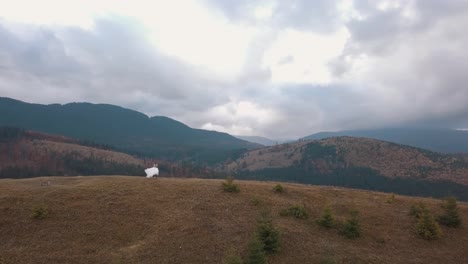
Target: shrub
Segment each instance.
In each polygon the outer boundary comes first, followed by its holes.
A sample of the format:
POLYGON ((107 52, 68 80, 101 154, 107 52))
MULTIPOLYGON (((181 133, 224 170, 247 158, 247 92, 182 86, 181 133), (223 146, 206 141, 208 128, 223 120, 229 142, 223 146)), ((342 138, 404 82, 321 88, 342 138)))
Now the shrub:
POLYGON ((284 189, 282 185, 281 184, 277 184, 273 187, 273 191, 279 193, 285 192, 284 191, 284 189))
POLYGON ((254 236, 250 242, 248 246, 248 249, 247 264, 265 264, 266 262, 266 258, 263 244, 259 238, 258 236, 254 236))
POLYGON ((359 214, 357 211, 352 211, 351 214, 350 218, 347 219, 344 224, 341 231, 342 234, 349 239, 355 239, 361 236, 361 229, 360 225, 359 214))
POLYGON ((283 216, 292 216, 299 219, 307 219, 308 217, 308 215, 306 211, 304 206, 296 205, 292 206, 287 209, 284 209, 280 211, 280 215, 283 216))
POLYGON ((335 224, 335 219, 334 217, 330 206, 326 206, 323 211, 321 217, 317 221, 318 224, 326 228, 330 228, 334 226, 335 224))
POLYGON ((443 206, 442 204, 443 209, 444 207, 445 213, 438 218, 439 223, 446 226, 451 227, 459 227, 461 224, 461 219, 458 208, 456 198, 452 197, 448 197, 450 198, 445 199, 443 206))
POLYGON ((48 210, 47 208, 43 206, 39 206, 39 207, 34 208, 32 212, 32 218, 37 219, 42 219, 46 218, 48 214, 48 210))
POLYGON ((280 243, 280 235, 279 230, 274 227, 271 220, 262 220, 264 221, 260 221, 258 225, 257 232, 258 237, 263 244, 263 248, 266 253, 274 253, 278 251, 280 243))
POLYGON ((440 237, 441 233, 438 223, 435 221, 433 216, 431 212, 426 208, 424 208, 424 209, 421 213, 416 226, 416 231, 418 235, 427 240, 432 240, 436 239, 440 237))
POLYGON ((410 215, 415 217, 415 218, 419 219, 424 211, 427 210, 427 209, 426 205, 421 202, 412 205, 410 209, 410 215))
POLYGON ((228 177, 222 184, 223 190, 227 192, 232 192, 236 193, 240 192, 240 189, 238 185, 232 182, 235 180, 231 177, 228 177))

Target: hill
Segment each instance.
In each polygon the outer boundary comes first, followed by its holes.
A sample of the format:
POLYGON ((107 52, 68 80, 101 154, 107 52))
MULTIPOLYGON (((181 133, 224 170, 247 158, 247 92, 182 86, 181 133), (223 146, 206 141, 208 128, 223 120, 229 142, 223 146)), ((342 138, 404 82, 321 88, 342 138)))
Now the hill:
POLYGON ((5 128, 0 128, 0 178, 24 178, 51 175, 85 175, 108 174, 140 175, 144 174, 145 162, 142 160, 126 154, 118 152, 101 145, 84 142, 61 136, 52 135, 31 131, 27 131, 15 128, 5 128))
POLYGON ((362 130, 356 130, 333 132, 321 132, 304 137, 302 140, 317 140, 332 137, 346 136, 370 138, 421 148, 437 152, 446 153, 468 153, 468 131, 445 129, 423 129, 394 128, 390 129, 362 130))
POLYGON ((189 162, 171 162, 163 160, 142 159, 117 151, 111 147, 87 141, 83 141, 56 135, 47 134, 35 131, 24 130, 16 128, 0 127, 0 178, 26 178, 42 176, 72 175, 131 175, 140 176, 145 175, 144 169, 158 162, 160 174, 166 177, 196 177, 215 178, 220 176, 209 167, 189 162))
POLYGON ((458 155, 445 155, 416 148, 372 139, 345 137, 338 137, 312 141, 300 141, 251 151, 244 154, 237 160, 227 163, 220 169, 236 174, 238 178, 272 180, 327 185, 332 185, 400 193, 402 194, 441 197, 452 195, 464 200, 468 200, 468 160, 466 156, 458 155))
POLYGON ((215 163, 237 155, 246 149, 258 147, 259 145, 244 141, 225 133, 191 128, 182 123, 164 116, 149 117, 139 112, 112 105, 83 103, 73 103, 62 105, 57 104, 49 105, 31 104, 7 98, 0 98, 0 126, 6 126, 17 127, 51 134, 55 134, 112 146, 121 151, 142 156, 161 159, 176 160, 187 159, 209 163, 215 163))
MULTIPOLYGON (((0 236, 2 240, 0 248, 0 263, 13 263, 221 263, 229 251, 246 257, 248 241, 252 238, 261 211, 270 212, 272 223, 281 233, 280 252, 268 256, 270 263, 462 263, 467 257, 468 229, 464 227, 456 229, 442 227, 442 237, 437 241, 427 241, 417 236, 414 230, 415 220, 409 213, 411 205, 422 200, 436 215, 441 213, 440 200, 396 196, 394 203, 388 203, 388 194, 336 188, 285 184, 285 192, 280 194, 272 192, 273 183, 239 181, 240 193, 236 194, 222 192, 220 180, 181 179, 162 178, 154 180, 132 177, 48 177, 40 180, 51 180, 52 186, 40 186, 39 179, 16 180, 0 180, 0 236), (351 241, 340 235, 336 229, 326 230, 315 223, 326 203, 331 206, 336 217, 340 222, 347 218, 351 209, 360 211, 362 237, 351 241), (304 205, 309 218, 304 220, 279 216, 279 211, 295 204, 304 205), (31 218, 34 208, 46 208, 47 214, 44 219, 31 218)), ((468 219, 468 205, 460 204, 460 212, 463 219, 468 219)))

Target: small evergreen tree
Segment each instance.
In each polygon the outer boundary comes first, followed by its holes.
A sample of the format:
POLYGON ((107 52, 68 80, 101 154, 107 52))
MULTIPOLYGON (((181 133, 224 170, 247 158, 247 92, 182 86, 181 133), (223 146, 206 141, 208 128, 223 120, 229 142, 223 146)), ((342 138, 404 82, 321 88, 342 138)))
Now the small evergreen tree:
POLYGON ((306 219, 308 218, 308 214, 304 206, 300 205, 295 205, 285 209, 284 209, 279 212, 280 216, 292 216, 299 219, 306 219))
POLYGON ((418 235, 427 240, 433 240, 439 238, 441 234, 441 231, 437 222, 435 221, 433 216, 429 209, 425 208, 421 213, 416 226, 416 231, 418 235))
POLYGON ((46 218, 48 214, 48 210, 47 207, 43 206, 39 206, 39 207, 34 208, 32 212, 32 218, 37 219, 42 219, 46 218))
POLYGON ((227 192, 232 192, 236 193, 240 192, 240 189, 238 185, 233 182, 235 180, 231 177, 228 177, 222 184, 223 190, 227 192))
POLYGON ((342 228, 341 233, 346 237, 350 239, 354 239, 360 237, 361 233, 361 229, 359 217, 359 213, 356 211, 352 211, 351 213, 351 217, 347 219, 342 228))
POLYGON ((274 192, 280 193, 284 192, 284 187, 280 184, 276 184, 273 188, 274 192))
POLYGON ((264 247, 263 247, 265 252, 268 253, 274 253, 278 251, 280 243, 280 235, 279 230, 274 227, 271 221, 272 220, 264 220, 259 222, 257 231, 259 239, 263 242, 264 247))
POLYGON ((323 211, 320 219, 317 220, 317 223, 322 226, 326 228, 330 228, 334 226, 335 224, 335 219, 334 217, 330 206, 326 206, 323 211))
POLYGON ((413 204, 411 207, 410 211, 410 215, 413 216, 418 219, 422 216, 422 213, 426 210, 428 210, 425 204, 421 202, 416 203, 418 204, 413 204))
POLYGON ((459 227, 461 224, 461 219, 458 208, 456 198, 454 197, 450 197, 448 198, 447 198, 442 206, 444 208, 445 212, 445 213, 438 218, 439 223, 449 227, 459 227))
POLYGON ((254 236, 252 240, 250 242, 248 246, 248 253, 247 264, 265 264, 266 262, 266 258, 264 249, 264 245, 261 241, 258 236, 254 236))

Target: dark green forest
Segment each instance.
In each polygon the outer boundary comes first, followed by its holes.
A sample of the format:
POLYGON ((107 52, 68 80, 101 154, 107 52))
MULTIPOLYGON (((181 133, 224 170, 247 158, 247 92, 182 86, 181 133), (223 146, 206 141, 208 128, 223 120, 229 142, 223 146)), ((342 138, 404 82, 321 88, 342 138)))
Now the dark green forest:
POLYGON ((8 98, 0 98, 0 126, 18 127, 24 129, 65 136, 85 142, 90 142, 116 150, 137 156, 170 160, 189 160, 209 164, 217 163, 236 156, 248 149, 257 147, 260 145, 241 140, 225 133, 191 128, 178 121, 162 116, 149 117, 139 112, 112 105, 83 103, 73 103, 62 105, 56 104, 50 105, 30 104, 8 98))

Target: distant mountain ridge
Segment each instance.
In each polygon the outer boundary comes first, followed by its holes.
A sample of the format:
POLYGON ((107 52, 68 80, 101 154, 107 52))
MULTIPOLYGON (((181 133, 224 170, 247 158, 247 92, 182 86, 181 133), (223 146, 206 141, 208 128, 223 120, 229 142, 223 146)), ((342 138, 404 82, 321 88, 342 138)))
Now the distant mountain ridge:
POLYGON ((286 142, 291 142, 294 140, 287 140, 283 139, 279 140, 278 139, 274 140, 269 138, 258 136, 234 136, 240 139, 265 146, 271 146, 279 144, 288 143, 286 142))
POLYGON ((303 137, 302 140, 318 140, 326 138, 343 136, 360 137, 382 140, 406 145, 443 153, 468 153, 468 131, 445 129, 422 129, 400 128, 390 128, 388 129, 362 130, 355 130, 332 132, 322 132, 303 137))
POLYGON ((238 136, 236 135, 237 138, 250 142, 260 144, 264 146, 271 146, 277 144, 277 141, 275 141, 265 137, 255 136, 238 136))
POLYGON ((225 133, 191 128, 182 123, 166 117, 159 116, 149 117, 139 112, 108 104, 72 103, 61 105, 57 104, 45 105, 27 103, 13 99, 0 97, 0 126, 11 126, 53 134, 62 135, 82 140, 87 140, 112 146, 122 151, 143 156, 173 160, 189 160, 210 163, 218 162, 237 155, 248 149, 259 147, 259 145, 242 140, 225 133))
POLYGON ((318 140, 289 143, 250 151, 243 154, 239 159, 225 164, 222 170, 235 174, 237 178, 246 179, 284 181, 323 185, 331 185, 383 191, 413 195, 434 196, 439 197, 454 195, 461 199, 468 200, 468 157, 464 155, 446 155, 417 148, 373 139, 346 137, 337 137, 318 140))

